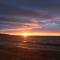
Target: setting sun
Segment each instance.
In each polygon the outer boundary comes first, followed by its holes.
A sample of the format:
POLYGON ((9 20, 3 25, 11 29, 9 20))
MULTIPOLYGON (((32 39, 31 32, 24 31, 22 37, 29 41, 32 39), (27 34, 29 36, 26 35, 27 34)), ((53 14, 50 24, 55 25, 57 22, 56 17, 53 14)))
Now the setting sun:
POLYGON ((23 33, 22 35, 25 37, 29 36, 28 35, 28 33, 23 33))
POLYGON ((24 36, 25 37, 29 36, 29 33, 20 33, 22 34, 18 34, 24 36))

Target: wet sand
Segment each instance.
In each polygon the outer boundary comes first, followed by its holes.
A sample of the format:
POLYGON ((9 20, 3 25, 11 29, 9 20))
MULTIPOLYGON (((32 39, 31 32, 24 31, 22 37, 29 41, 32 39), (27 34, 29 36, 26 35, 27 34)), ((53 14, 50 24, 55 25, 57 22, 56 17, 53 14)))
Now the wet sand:
POLYGON ((15 48, 10 48, 4 47, 6 48, 0 48, 0 60, 60 60, 60 51, 53 51, 43 50, 31 49, 19 48, 15 47, 17 48, 13 47, 15 48))

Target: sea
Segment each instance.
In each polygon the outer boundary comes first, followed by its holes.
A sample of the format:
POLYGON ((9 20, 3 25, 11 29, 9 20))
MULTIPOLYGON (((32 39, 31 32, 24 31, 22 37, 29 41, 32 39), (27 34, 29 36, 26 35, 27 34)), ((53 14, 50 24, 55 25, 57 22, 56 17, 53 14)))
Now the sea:
POLYGON ((0 59, 3 60, 60 60, 60 36, 5 36, 3 37, 4 36, 0 37, 0 59))

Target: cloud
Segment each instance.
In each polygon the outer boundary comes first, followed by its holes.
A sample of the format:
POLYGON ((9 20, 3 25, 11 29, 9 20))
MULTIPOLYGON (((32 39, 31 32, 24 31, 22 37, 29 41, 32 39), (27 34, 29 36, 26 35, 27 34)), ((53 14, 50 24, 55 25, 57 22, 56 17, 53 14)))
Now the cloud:
POLYGON ((8 31, 6 32, 11 31, 12 33, 13 30, 18 32, 19 30, 21 32, 26 30, 29 31, 37 31, 37 32, 41 31, 39 32, 44 31, 49 32, 47 31, 52 32, 60 32, 60 26, 59 28, 60 24, 57 22, 60 22, 59 20, 56 20, 52 19, 54 20, 49 19, 43 20, 45 19, 41 20, 37 18, 30 18, 26 20, 22 20, 18 19, 21 20, 17 22, 15 21, 11 22, 13 21, 5 21, 7 22, 4 21, 0 22, 1 23, 3 24, 1 26, 0 24, 1 28, 0 26, 1 32, 2 30, 2 26, 4 30, 2 31, 6 31, 4 32, 8 31), (21 22, 20 23, 20 21, 21 21, 21 22))
POLYGON ((24 31, 37 32, 45 32, 43 31, 48 32, 60 32, 60 7, 59 9, 60 3, 58 3, 59 0, 58 1, 54 0, 45 0, 47 1, 41 0, 19 0, 16 2, 15 0, 11 1, 13 0, 8 0, 4 1, 6 0, 1 0, 0 5, 0 32, 8 33, 12 33, 16 32, 16 33, 24 31))
POLYGON ((48 12, 43 9, 39 9, 35 8, 36 9, 27 7, 26 8, 23 6, 24 7, 15 5, 4 4, 0 3, 0 14, 2 15, 6 15, 19 16, 24 16, 31 17, 35 17, 48 18, 46 19, 51 18, 52 18, 52 17, 48 12), (38 11, 39 11, 39 12, 38 13, 38 11))
POLYGON ((18 16, 16 15, 23 16, 35 16, 40 15, 38 13, 31 10, 29 10, 19 7, 21 8, 19 8, 15 6, 8 5, 4 4, 0 4, 0 13, 3 14, 14 15, 18 16))

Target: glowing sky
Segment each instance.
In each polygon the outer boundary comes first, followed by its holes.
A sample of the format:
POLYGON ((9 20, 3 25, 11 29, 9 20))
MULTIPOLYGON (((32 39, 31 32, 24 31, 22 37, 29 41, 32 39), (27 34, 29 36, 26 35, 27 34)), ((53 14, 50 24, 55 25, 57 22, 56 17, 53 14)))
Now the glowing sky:
POLYGON ((14 34, 17 35, 15 34, 29 33, 31 36, 31 34, 36 35, 59 35, 60 37, 60 0, 0 0, 0 33, 4 33, 2 34, 6 33, 10 34, 14 34))

